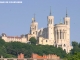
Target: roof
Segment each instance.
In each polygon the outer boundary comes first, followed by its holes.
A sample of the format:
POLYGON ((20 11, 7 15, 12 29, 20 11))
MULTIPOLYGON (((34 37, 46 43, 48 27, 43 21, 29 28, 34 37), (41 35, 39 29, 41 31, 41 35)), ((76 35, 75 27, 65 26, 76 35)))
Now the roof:
POLYGON ((21 37, 15 36, 7 36, 7 38, 12 38, 21 39, 21 37))

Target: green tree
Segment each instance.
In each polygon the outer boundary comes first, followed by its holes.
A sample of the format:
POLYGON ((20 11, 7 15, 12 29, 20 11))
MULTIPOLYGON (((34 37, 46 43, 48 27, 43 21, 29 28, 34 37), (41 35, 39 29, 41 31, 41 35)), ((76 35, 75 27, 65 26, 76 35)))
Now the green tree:
POLYGON ((37 40, 33 37, 31 38, 30 39, 31 44, 29 44, 18 42, 6 42, 2 44, 4 45, 0 46, 0 55, 4 55, 3 56, 8 58, 9 57, 18 57, 16 56, 20 53, 23 53, 26 58, 30 58, 32 53, 36 53, 40 55, 47 54, 45 55, 50 54, 55 54, 61 57, 62 58, 64 58, 66 56, 66 52, 61 49, 63 48, 58 48, 53 46, 45 45, 36 45, 37 40))
POLYGON ((36 45, 37 41, 34 37, 31 37, 29 40, 31 43, 32 44, 36 45))
POLYGON ((0 39, 0 46, 2 46, 6 43, 5 42, 1 37, 0 39))
POLYGON ((78 46, 78 42, 74 41, 73 40, 72 45, 73 47, 77 47, 78 46))
POLYGON ((71 54, 73 54, 77 52, 80 52, 80 50, 79 43, 75 41, 72 42, 73 49, 71 50, 71 54))
POLYGON ((79 44, 79 49, 80 47, 80 42, 79 44))
POLYGON ((67 60, 80 60, 80 52, 76 52, 78 53, 73 53, 75 54, 67 58, 67 60))

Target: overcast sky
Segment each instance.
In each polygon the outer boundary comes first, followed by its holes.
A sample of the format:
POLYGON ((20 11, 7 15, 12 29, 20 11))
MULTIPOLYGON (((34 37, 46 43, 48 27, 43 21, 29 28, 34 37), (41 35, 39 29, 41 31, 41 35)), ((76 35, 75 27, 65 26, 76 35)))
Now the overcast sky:
MULTIPOLYGON (((60 21, 60 19, 65 17, 66 13, 66 6, 68 11, 68 16, 72 19, 70 20, 71 22, 71 41, 75 41, 80 42, 80 0, 19 0, 23 2, 21 3, 23 4, 11 4, 9 3, 5 4, 7 3, 1 4, 0 2, 0 34, 5 33, 10 36, 20 36, 21 34, 25 34, 29 33, 30 29, 30 27, 31 21, 33 16, 34 18, 34 12, 36 15, 35 14, 36 18, 37 23, 38 21, 39 27, 38 25, 39 29, 41 28, 43 28, 47 27, 47 16, 49 15, 50 11, 50 5, 52 10, 52 14, 54 17, 54 24, 58 24, 60 21)), ((1 1, 12 1, 10 0, 0 0, 1 1)), ((18 0, 14 0, 16 1, 18 1, 18 0)), ((15 1, 13 0, 11 0, 13 1, 15 1)))

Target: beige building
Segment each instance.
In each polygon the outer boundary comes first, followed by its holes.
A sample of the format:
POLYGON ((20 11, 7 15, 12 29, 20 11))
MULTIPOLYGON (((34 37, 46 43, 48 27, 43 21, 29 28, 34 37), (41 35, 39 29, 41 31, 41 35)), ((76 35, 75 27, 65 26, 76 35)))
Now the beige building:
POLYGON ((16 42, 14 41, 18 42, 27 43, 28 42, 26 37, 24 36, 26 35, 21 35, 20 37, 16 36, 8 36, 4 33, 2 33, 2 40, 3 38, 5 42, 16 42))
POLYGON ((64 23, 60 22, 59 24, 54 24, 54 16, 51 15, 51 10, 50 12, 50 15, 48 16, 47 17, 47 27, 45 28, 38 29, 38 24, 35 20, 35 16, 33 19, 32 17, 32 22, 30 28, 30 34, 35 35, 35 36, 37 39, 38 40, 38 44, 45 45, 53 45, 57 47, 60 47, 68 53, 69 53, 72 48, 72 46, 70 44, 70 17, 68 17, 67 12, 66 10, 66 16, 64 18, 64 23))
POLYGON ((66 16, 64 18, 64 23, 60 22, 59 24, 54 24, 54 15, 53 17, 50 10, 50 14, 51 15, 47 16, 47 27, 45 28, 38 29, 38 24, 35 20, 35 15, 33 19, 32 17, 32 21, 30 27, 30 33, 25 36, 17 37, 9 37, 5 35, 7 34, 2 34, 2 39, 3 39, 7 42, 13 41, 17 41, 25 43, 27 43, 31 37, 35 37, 38 41, 38 44, 45 45, 53 45, 57 47, 60 47, 68 53, 69 53, 72 48, 72 46, 70 44, 70 17, 68 17, 67 12, 66 10, 66 16))

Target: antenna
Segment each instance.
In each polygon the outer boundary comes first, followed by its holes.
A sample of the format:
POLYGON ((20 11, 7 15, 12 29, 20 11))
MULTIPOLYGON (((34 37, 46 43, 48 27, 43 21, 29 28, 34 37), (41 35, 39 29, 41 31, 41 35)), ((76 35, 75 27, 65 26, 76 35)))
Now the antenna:
POLYGON ((35 20, 35 12, 34 14, 34 22, 35 20))
POLYGON ((67 11, 67 6, 66 9, 66 18, 68 16, 67 11))
POLYGON ((50 17, 51 15, 51 5, 50 7, 50 17))

